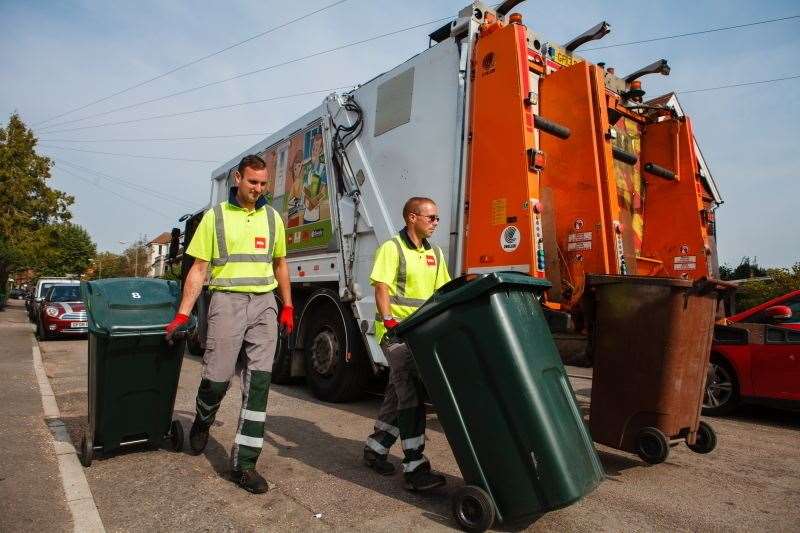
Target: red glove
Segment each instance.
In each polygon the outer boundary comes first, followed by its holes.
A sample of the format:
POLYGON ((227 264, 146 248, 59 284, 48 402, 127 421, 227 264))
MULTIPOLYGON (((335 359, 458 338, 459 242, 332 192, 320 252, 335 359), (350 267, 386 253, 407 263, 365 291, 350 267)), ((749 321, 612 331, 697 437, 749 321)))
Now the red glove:
POLYGON ((390 330, 399 325, 399 322, 393 318, 389 318, 391 319, 384 319, 383 321, 383 325, 387 328, 385 329, 390 330))
POLYGON ((278 320, 279 325, 283 331, 287 334, 291 334, 294 328, 293 306, 289 305, 284 305, 281 310, 279 315, 278 320))
POLYGON ((189 322, 189 316, 181 313, 177 313, 172 321, 165 327, 166 333, 166 337, 168 340, 171 339, 177 329, 185 324, 189 322))

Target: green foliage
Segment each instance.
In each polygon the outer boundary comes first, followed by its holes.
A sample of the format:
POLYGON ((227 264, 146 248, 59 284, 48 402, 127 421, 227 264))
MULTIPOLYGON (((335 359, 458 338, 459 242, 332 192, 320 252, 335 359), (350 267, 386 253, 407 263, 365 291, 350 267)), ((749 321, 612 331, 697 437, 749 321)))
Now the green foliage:
POLYGON ((67 223, 72 218, 68 208, 74 201, 73 197, 47 186, 46 180, 50 179, 51 160, 36 153, 36 139, 17 114, 12 114, 6 127, 0 127, 0 279, 7 279, 9 273, 30 267, 38 260, 47 246, 61 246, 59 241, 53 241, 46 230, 49 226, 67 223))
POLYGON ((762 277, 767 275, 767 270, 759 266, 755 258, 743 257, 738 266, 734 268, 726 264, 719 267, 720 277, 723 280, 738 280, 756 277, 762 277))
POLYGON ((796 262, 791 268, 771 268, 764 270, 764 275, 769 276, 771 280, 747 282, 740 285, 736 292, 736 307, 737 311, 742 311, 794 290, 800 289, 800 262, 796 262))
POLYGON ((80 275, 87 269, 96 252, 96 247, 88 233, 83 227, 70 223, 45 226, 37 231, 35 237, 37 252, 29 264, 35 268, 40 276, 50 275, 48 276, 80 275))

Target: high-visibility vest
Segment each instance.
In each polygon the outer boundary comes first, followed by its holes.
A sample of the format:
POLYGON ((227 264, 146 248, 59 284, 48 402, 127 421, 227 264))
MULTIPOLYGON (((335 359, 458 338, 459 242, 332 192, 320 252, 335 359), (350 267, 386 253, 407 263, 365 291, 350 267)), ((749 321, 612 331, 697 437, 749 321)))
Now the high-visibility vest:
POLYGON ((226 233, 241 229, 228 227, 230 222, 226 223, 224 202, 213 207, 215 223, 215 252, 211 262, 211 273, 208 286, 212 290, 223 290, 237 292, 247 292, 262 293, 271 291, 277 286, 272 264, 276 241, 277 212, 269 205, 264 206, 265 245, 263 250, 254 251, 253 243, 226 239, 226 233))
MULTIPOLYGON (((437 246, 431 246, 431 250, 436 258, 436 269, 416 271, 413 277, 408 277, 408 266, 411 261, 417 259, 411 254, 417 254, 417 251, 409 249, 404 245, 401 236, 397 235, 390 240, 397 247, 398 255, 398 264, 394 283, 388 284, 389 290, 390 312, 399 322, 410 315, 426 302, 432 295, 436 288, 435 284, 439 276, 440 269, 445 268, 442 250, 437 246)), ((382 317, 376 312, 375 335, 379 342, 387 330, 383 324, 382 317)))

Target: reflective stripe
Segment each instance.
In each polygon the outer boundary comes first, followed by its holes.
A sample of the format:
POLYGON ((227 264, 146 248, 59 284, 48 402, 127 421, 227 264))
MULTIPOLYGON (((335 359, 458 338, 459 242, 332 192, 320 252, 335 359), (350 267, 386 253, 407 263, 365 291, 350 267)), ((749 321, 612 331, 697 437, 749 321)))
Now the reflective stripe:
POLYGON ((372 438, 367 438, 366 445, 371 449, 380 455, 384 455, 388 454, 389 449, 385 447, 372 438))
POLYGON ((245 409, 242 409, 241 417, 245 420, 259 422, 264 422, 266 418, 266 412, 262 412, 245 409))
POLYGON ((209 405, 204 402, 198 397, 195 402, 200 406, 209 411, 215 410, 219 407, 220 403, 220 402, 217 403, 212 406, 209 405))
POLYGON ((399 236, 392 239, 398 251, 398 267, 396 279, 396 293, 401 296, 405 295, 406 290, 407 272, 407 265, 401 242, 399 240, 399 236))
POLYGON ((198 412, 197 415, 203 422, 205 422, 212 418, 217 413, 215 412, 211 412, 206 415, 202 415, 202 414, 198 412))
POLYGON ((380 420, 376 420, 375 424, 375 428, 386 432, 396 437, 400 436, 399 435, 399 429, 396 427, 384 422, 380 420))
POLYGON ((402 440, 402 446, 404 450, 414 450, 419 448, 424 445, 425 441, 425 437, 426 436, 423 435, 416 437, 402 440))
POLYGON ((218 204, 214 207, 215 223, 215 230, 219 257, 224 259, 228 257, 227 246, 225 236, 224 220, 223 215, 222 204, 218 204))
POLYGON ((224 266, 227 262, 236 263, 261 262, 269 262, 269 256, 265 254, 232 254, 225 258, 216 258, 211 261, 212 266, 224 266))
POLYGON ((263 438, 246 436, 239 433, 236 435, 234 443, 238 444, 255 448, 263 448, 263 438))
POLYGON ((406 297, 402 296, 394 295, 389 298, 391 303, 399 305, 417 308, 423 305, 427 300, 423 299, 419 299, 406 297))
POLYGON ((412 472, 422 465, 428 462, 428 458, 423 457, 423 458, 418 460, 412 461, 408 463, 403 462, 402 465, 403 472, 406 473, 412 472))
POLYGON ((215 287, 255 286, 269 285, 275 282, 275 278, 271 276, 269 277, 253 277, 231 278, 212 278, 209 283, 210 286, 215 287))
POLYGON ((265 207, 267 214, 268 233, 268 237, 272 242, 267 248, 267 262, 271 262, 272 260, 276 243, 275 231, 276 221, 275 219, 276 215, 276 211, 269 206, 267 204, 265 207))

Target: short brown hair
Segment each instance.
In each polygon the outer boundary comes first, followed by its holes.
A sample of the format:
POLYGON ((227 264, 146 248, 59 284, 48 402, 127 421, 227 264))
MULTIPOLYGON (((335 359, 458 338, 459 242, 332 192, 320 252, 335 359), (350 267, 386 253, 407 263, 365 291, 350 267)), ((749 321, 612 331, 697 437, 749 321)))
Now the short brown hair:
POLYGON ((262 157, 258 155, 254 154, 250 154, 243 157, 240 162, 237 169, 238 172, 242 177, 246 168, 250 168, 254 170, 261 170, 266 168, 266 164, 262 157))
POLYGON ((436 205, 435 201, 430 198, 426 197, 412 197, 407 200, 403 208, 403 219, 407 220, 409 215, 416 212, 421 205, 429 203, 435 205, 436 205))

